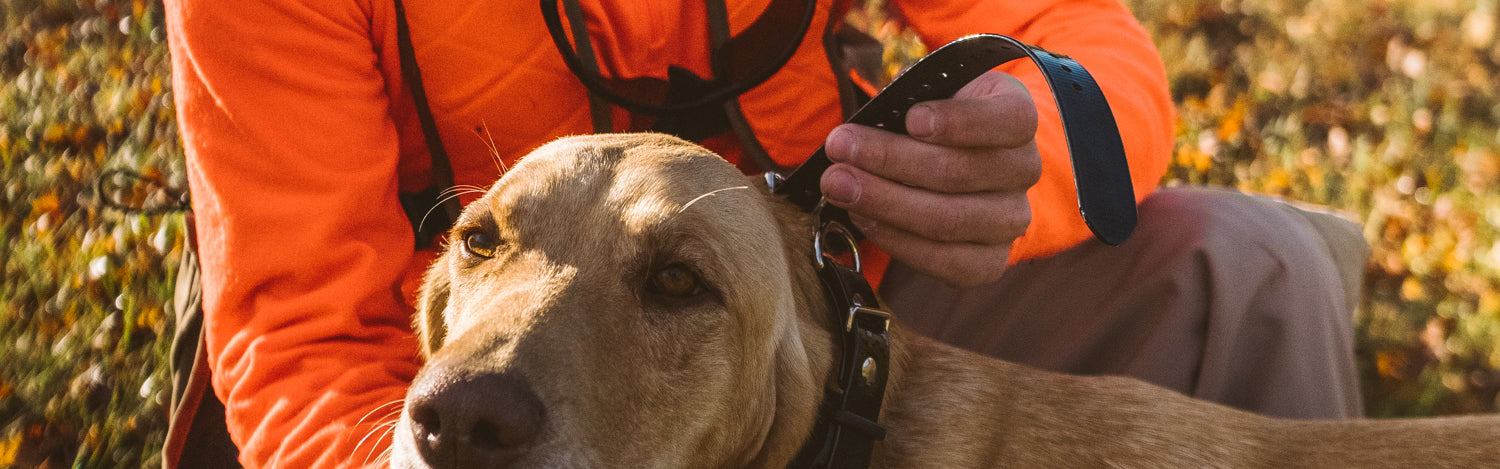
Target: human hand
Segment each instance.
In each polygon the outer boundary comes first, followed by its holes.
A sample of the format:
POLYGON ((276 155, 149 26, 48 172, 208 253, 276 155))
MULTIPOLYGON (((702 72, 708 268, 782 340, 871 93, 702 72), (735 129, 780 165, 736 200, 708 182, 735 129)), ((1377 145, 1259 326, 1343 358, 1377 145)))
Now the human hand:
POLYGON ((853 223, 871 240, 897 260, 955 286, 971 286, 996 281, 1006 269, 1012 242, 1025 233, 1031 217, 1026 191, 1040 179, 1041 159, 1034 140, 1038 114, 1029 93, 1019 80, 1002 72, 987 72, 966 85, 952 98, 915 104, 905 118, 910 137, 860 125, 846 124, 831 131, 824 150, 833 163, 821 177, 821 190, 829 202, 847 210, 853 223))

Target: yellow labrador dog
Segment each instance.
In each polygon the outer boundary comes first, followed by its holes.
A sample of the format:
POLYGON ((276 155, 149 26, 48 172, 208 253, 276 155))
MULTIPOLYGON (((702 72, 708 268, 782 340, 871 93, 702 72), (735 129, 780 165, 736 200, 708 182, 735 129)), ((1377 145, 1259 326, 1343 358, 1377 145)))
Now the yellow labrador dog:
MULTIPOLYGON (((417 323, 428 361, 411 388, 397 428, 391 456, 395 467, 787 467, 811 432, 838 356, 834 330, 812 260, 812 220, 707 150, 665 135, 639 134, 567 138, 546 145, 524 159, 461 215, 445 252, 427 274, 417 323)), ((888 433, 874 448, 872 467, 1500 467, 1500 418, 1482 417, 1381 421, 1292 421, 1267 418, 1194 399, 1132 379, 1048 373, 972 354, 892 326, 889 380, 879 421, 888 433)))

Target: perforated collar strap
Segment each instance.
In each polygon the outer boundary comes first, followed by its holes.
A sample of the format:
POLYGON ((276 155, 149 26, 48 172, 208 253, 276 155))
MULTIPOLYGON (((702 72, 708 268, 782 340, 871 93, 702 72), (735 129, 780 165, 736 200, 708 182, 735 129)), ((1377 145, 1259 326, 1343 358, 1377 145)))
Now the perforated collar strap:
MULTIPOLYGON (((916 63, 846 121, 905 134, 905 113, 917 102, 952 97, 960 88, 990 69, 1018 58, 1030 58, 1041 70, 1054 95, 1067 139, 1082 216, 1097 239, 1115 246, 1129 237, 1136 224, 1135 198, 1123 145, 1109 105, 1092 76, 1075 59, 1025 44, 1007 36, 984 34, 964 37, 940 48, 916 63)), ((806 211, 811 211, 822 198, 819 186, 821 175, 831 164, 823 148, 819 148, 807 161, 775 188, 775 192, 783 195, 806 211)))

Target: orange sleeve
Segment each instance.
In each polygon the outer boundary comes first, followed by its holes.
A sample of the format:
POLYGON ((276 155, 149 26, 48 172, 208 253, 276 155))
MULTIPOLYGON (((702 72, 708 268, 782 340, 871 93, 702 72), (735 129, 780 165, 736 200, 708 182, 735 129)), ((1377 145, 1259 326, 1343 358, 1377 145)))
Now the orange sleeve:
POLYGON ((386 87, 370 37, 371 6, 355 2, 230 2, 199 0, 166 0, 177 109, 186 150, 203 272, 205 328, 215 392, 227 405, 227 425, 247 467, 338 467, 376 460, 389 442, 381 441, 373 423, 391 417, 420 364, 410 326, 410 311, 397 287, 413 258, 413 239, 397 198, 398 135, 391 120, 386 87))
MULTIPOLYGON (((969 0, 894 0, 897 11, 929 47, 936 47, 968 34, 998 33, 1077 59, 1101 86, 1117 121, 1129 162, 1138 202, 1153 190, 1164 173, 1170 157, 1174 117, 1163 64, 1147 33, 1118 0, 1037 0, 1027 1, 969 0)), ((1033 220, 1026 234, 1013 245, 1011 262, 1054 254, 1092 237, 1078 212, 1076 194, 1065 139, 1057 109, 1040 71, 1028 61, 1016 61, 999 69, 1018 77, 1028 87, 1040 110, 1037 142, 1043 161, 1043 179, 1029 191, 1033 220)))

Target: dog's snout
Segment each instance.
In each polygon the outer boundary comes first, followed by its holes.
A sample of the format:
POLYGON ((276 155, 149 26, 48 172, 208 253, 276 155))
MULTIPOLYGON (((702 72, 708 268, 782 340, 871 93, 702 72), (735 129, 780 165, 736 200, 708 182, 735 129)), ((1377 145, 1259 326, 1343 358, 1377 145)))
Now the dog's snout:
POLYGON ((523 454, 540 431, 545 413, 541 402, 526 383, 509 374, 488 373, 454 379, 435 386, 418 386, 407 400, 413 438, 423 458, 436 467, 499 467, 507 464, 523 454))

